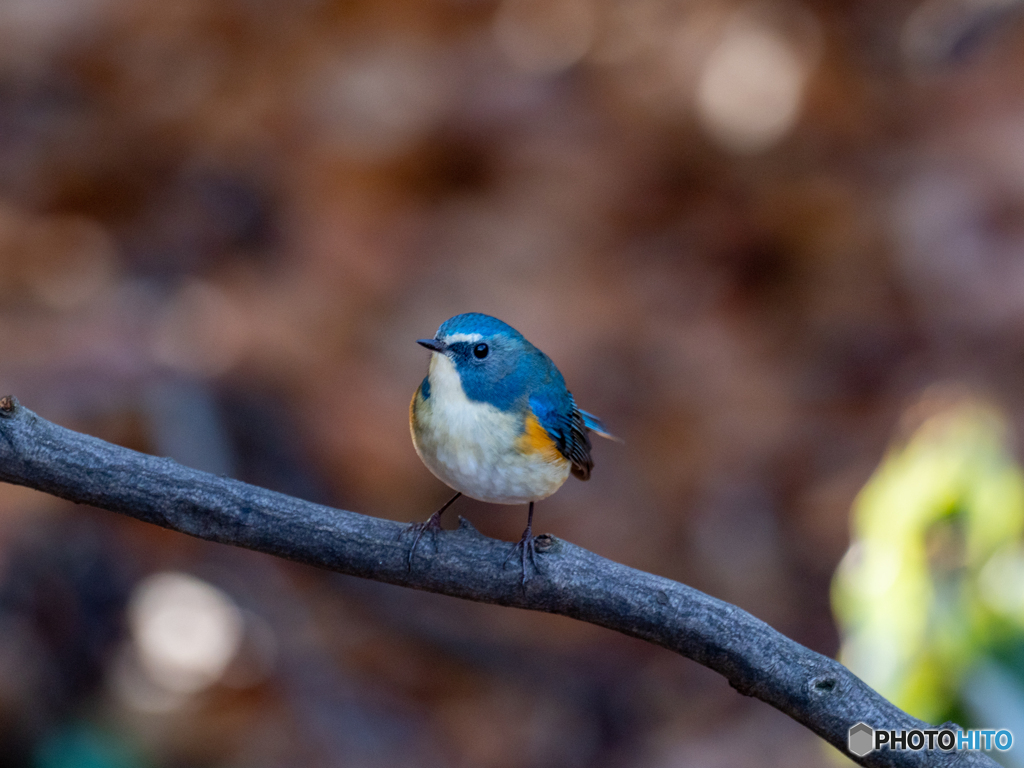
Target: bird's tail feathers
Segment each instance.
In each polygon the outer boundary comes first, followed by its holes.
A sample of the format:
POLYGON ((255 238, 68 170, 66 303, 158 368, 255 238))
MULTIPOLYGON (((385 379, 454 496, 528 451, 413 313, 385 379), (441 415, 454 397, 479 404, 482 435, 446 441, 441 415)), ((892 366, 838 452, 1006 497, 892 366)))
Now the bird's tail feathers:
POLYGON ((583 419, 585 426, 591 431, 605 438, 618 442, 623 442, 622 439, 609 432, 601 420, 597 417, 587 412, 580 409, 580 413, 583 419))

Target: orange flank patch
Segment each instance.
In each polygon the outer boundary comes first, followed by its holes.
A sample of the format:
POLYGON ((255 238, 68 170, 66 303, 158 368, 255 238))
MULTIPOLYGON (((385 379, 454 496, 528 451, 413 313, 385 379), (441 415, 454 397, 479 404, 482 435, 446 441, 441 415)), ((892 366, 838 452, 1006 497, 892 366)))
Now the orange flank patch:
POLYGON ((417 399, 420 393, 420 389, 418 386, 413 394, 409 408, 409 421, 411 427, 415 428, 416 416, 417 399))
POLYGON ((517 446, 520 452, 525 455, 539 454, 545 460, 552 463, 560 463, 568 461, 561 453, 553 439, 542 426, 534 414, 528 413, 525 422, 525 428, 523 434, 517 439, 517 446))

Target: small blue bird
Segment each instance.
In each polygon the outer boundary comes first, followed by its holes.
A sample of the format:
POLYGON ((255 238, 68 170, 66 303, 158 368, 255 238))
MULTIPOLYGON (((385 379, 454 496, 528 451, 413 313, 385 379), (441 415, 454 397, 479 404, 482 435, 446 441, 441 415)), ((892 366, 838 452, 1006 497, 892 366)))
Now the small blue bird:
POLYGON ((522 549, 523 584, 527 578, 527 555, 535 568, 532 526, 534 503, 555 493, 571 473, 582 480, 588 480, 593 466, 588 430, 614 440, 598 418, 577 408, 560 372, 549 358, 508 324, 486 314, 468 313, 455 316, 443 323, 433 338, 416 341, 432 352, 428 373, 415 392, 410 405, 410 426, 415 450, 429 470, 458 493, 426 521, 409 527, 417 534, 409 553, 409 564, 423 531, 440 529, 440 515, 463 494, 482 501, 500 504, 529 503, 528 523, 521 540, 508 555, 522 549))

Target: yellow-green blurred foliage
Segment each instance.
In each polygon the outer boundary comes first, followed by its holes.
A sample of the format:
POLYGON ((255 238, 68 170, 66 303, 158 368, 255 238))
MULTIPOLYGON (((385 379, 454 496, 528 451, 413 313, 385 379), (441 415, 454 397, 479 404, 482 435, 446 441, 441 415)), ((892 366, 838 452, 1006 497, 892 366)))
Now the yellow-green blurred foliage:
POLYGON ((853 541, 833 581, 833 607, 843 635, 841 658, 852 670, 901 707, 932 723, 963 714, 963 687, 973 669, 1012 646, 1024 644, 1024 476, 1009 447, 1007 425, 999 411, 968 398, 942 398, 937 408, 931 397, 922 406, 932 411, 909 438, 892 447, 853 505, 853 541))

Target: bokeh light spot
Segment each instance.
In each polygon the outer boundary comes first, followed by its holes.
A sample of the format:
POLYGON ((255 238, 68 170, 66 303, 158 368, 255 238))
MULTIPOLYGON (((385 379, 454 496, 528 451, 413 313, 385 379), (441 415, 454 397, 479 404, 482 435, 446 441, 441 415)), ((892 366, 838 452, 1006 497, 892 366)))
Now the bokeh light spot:
POLYGON ((187 694, 195 693, 218 681, 240 647, 244 623, 240 610, 227 594, 204 581, 185 573, 163 572, 147 578, 135 590, 129 610, 130 625, 139 661, 150 679, 169 692, 187 694))
POLYGON ((740 13, 727 28, 721 40, 707 58, 698 83, 696 107, 701 124, 707 134, 725 149, 738 154, 752 154, 767 150, 785 137, 798 119, 804 88, 811 67, 795 43, 780 31, 751 14, 740 13))

